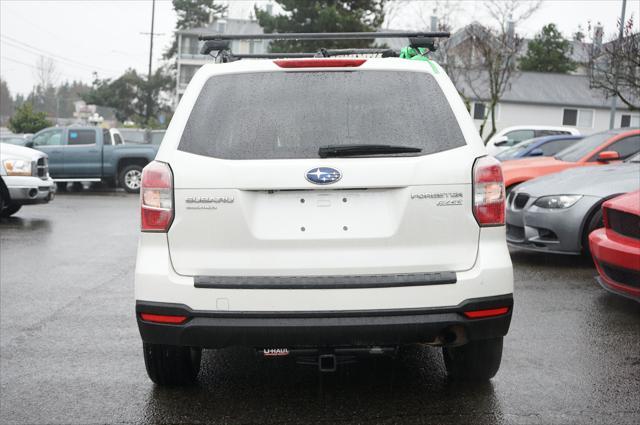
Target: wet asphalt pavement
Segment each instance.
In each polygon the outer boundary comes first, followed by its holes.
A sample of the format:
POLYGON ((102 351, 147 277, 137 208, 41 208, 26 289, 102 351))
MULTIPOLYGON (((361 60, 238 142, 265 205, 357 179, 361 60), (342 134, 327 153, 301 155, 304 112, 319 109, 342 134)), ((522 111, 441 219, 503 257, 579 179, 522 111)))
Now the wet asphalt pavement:
POLYGON ((505 338, 502 368, 490 384, 457 384, 447 381, 439 349, 414 347, 403 350, 397 359, 370 359, 341 368, 336 374, 322 375, 310 366, 299 366, 288 360, 267 360, 255 357, 254 352, 236 349, 204 353, 199 385, 189 389, 168 389, 156 387, 147 379, 134 315, 133 280, 138 224, 137 196, 118 193, 83 192, 59 195, 50 205, 24 207, 15 218, 0 222, 0 424, 98 423, 203 423, 220 424, 243 423, 351 423, 412 424, 595 423, 640 424, 640 304, 607 293, 594 282, 595 268, 585 259, 512 251, 516 281, 515 308, 510 334, 505 338))

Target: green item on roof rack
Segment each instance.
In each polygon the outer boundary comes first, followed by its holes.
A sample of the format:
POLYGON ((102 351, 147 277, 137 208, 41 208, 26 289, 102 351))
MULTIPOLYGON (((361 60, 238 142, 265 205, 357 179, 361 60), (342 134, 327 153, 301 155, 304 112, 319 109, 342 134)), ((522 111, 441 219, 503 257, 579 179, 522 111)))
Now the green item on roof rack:
POLYGON ((399 58, 409 59, 410 60, 414 60, 425 61, 429 63, 434 73, 438 72, 433 62, 427 55, 428 49, 420 47, 416 48, 408 46, 401 49, 399 56, 399 58))
POLYGON ((425 48, 420 47, 416 49, 410 46, 408 46, 401 49, 399 57, 406 59, 417 60, 428 61, 429 59, 425 54, 429 51, 425 48))

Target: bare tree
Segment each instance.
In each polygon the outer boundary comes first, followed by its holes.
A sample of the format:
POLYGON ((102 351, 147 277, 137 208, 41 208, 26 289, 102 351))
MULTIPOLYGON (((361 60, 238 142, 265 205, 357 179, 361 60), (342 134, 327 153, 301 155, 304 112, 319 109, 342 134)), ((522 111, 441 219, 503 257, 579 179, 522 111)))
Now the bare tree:
POLYGON ((406 0, 398 0, 396 1, 389 1, 384 4, 384 13, 385 19, 383 24, 383 28, 387 30, 393 28, 394 23, 407 7, 410 1, 406 0))
POLYGON ((490 15, 498 26, 499 33, 507 33, 510 23, 516 26, 530 17, 540 8, 543 0, 533 0, 529 1, 515 0, 486 0, 484 5, 490 15))
POLYGON ((511 82, 518 75, 516 59, 523 42, 522 38, 515 33, 515 26, 529 17, 539 8, 541 1, 524 3, 516 0, 508 0, 504 1, 490 0, 485 3, 486 8, 495 22, 497 29, 477 23, 473 23, 466 28, 466 43, 461 43, 461 47, 456 50, 456 54, 464 71, 462 73, 466 86, 477 99, 487 100, 487 110, 479 130, 480 134, 487 141, 496 131, 495 113, 497 105, 506 91, 510 88, 511 82), (491 128, 488 133, 484 136, 487 123, 490 117, 491 128))
MULTIPOLYGON (((588 73, 591 87, 602 90, 607 97, 616 96, 632 110, 640 110, 640 32, 633 33, 633 17, 624 24, 623 36, 620 41, 617 36, 607 43, 602 44, 602 27, 596 27, 595 39, 589 54, 589 68, 588 73)), ((623 25, 619 21, 618 26, 623 25)))
POLYGON ((432 0, 434 1, 424 2, 412 3, 412 13, 421 25, 423 29, 431 30, 431 21, 432 17, 437 17, 437 31, 453 31, 456 26, 456 18, 460 13, 462 9, 460 0, 432 0))
POLYGON ((43 90, 56 85, 59 77, 55 61, 51 58, 43 56, 40 56, 36 64, 35 76, 38 84, 43 90))

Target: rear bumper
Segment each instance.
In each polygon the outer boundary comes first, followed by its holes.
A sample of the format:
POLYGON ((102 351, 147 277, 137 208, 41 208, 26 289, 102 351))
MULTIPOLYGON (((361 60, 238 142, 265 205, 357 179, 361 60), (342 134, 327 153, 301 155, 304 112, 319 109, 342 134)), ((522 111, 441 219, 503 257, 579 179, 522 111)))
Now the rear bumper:
POLYGON ((195 311, 184 305, 136 301, 136 315, 142 340, 148 343, 209 348, 221 348, 235 346, 262 348, 393 346, 414 343, 452 343, 454 339, 448 339, 453 333, 456 345, 471 340, 489 339, 506 335, 510 325, 513 303, 512 294, 467 300, 453 307, 393 310, 292 312, 241 312, 195 311), (149 322, 141 319, 140 313, 163 315, 186 316, 187 320, 181 324, 168 324, 149 322), (508 313, 493 317, 470 319, 465 316, 464 312, 499 308, 508 307, 508 313))

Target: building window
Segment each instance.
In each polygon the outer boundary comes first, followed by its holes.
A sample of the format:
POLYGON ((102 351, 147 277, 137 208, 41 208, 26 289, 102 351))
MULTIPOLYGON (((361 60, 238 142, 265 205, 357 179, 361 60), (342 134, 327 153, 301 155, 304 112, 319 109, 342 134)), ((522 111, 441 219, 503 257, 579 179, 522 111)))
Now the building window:
POLYGON ((485 118, 486 108, 485 104, 481 103, 474 103, 473 114, 473 118, 476 119, 481 120, 485 118))
POLYGON ((564 109, 563 116, 562 124, 564 125, 568 125, 575 126, 577 123, 577 115, 578 111, 574 109, 564 109))
POLYGON ((621 122, 620 127, 630 127, 631 117, 631 115, 626 114, 621 116, 621 122))
POLYGON ((594 110, 584 109, 569 109, 565 108, 563 111, 562 125, 566 125, 587 128, 593 128, 594 110))
POLYGON ((225 33, 226 31, 227 22, 223 20, 219 20, 216 24, 216 28, 218 33, 225 33))
POLYGON ((589 128, 593 127, 593 121, 594 111, 592 110, 579 110, 578 113, 578 127, 589 128))
POLYGON ((199 67, 197 66, 182 65, 180 68, 180 83, 184 85, 187 85, 190 81, 199 67))

